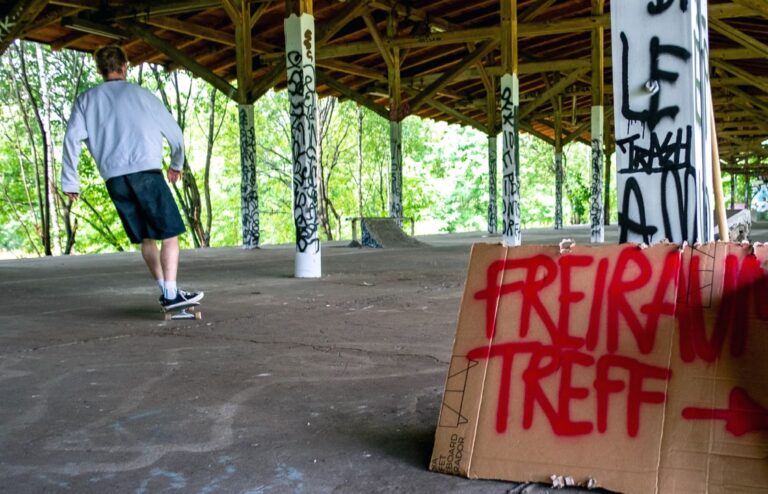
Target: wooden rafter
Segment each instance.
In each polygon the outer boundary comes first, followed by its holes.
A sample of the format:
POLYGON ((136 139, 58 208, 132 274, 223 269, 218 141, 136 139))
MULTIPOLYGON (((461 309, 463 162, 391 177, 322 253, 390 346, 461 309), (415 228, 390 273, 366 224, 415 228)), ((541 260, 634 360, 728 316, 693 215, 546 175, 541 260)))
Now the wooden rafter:
POLYGON ((186 55, 171 44, 159 38, 148 29, 141 26, 137 23, 129 22, 121 22, 121 27, 144 41, 155 49, 164 53, 170 58, 185 67, 197 76, 205 80, 218 89, 228 97, 233 98, 237 91, 236 89, 223 79, 219 77, 208 69, 186 55))
MULTIPOLYGON (((468 116, 430 97, 423 98, 423 103, 433 107, 442 112, 447 113, 466 125, 468 125, 484 133, 488 133, 488 128, 476 120, 471 118, 468 116)), ((410 88, 404 88, 410 93, 416 95, 421 95, 424 94, 410 88)))
POLYGON ((523 119, 531 113, 537 108, 551 98, 563 92, 564 89, 569 86, 587 72, 586 70, 576 70, 560 80, 538 96, 534 101, 523 108, 520 113, 520 118, 523 119))
POLYGON ((768 4, 763 0, 733 0, 733 2, 742 6, 750 9, 764 17, 768 18, 768 4))
POLYGON ((373 111, 384 118, 389 120, 389 113, 388 109, 376 103, 366 96, 346 86, 322 71, 317 71, 317 77, 319 82, 333 88, 341 94, 351 100, 373 111))
POLYGON ((45 6, 47 2, 46 0, 17 0, 15 4, 9 9, 4 17, 0 18, 0 55, 2 55, 10 44, 19 36, 28 25, 32 23, 45 6))
POLYGON ((751 50, 757 55, 762 58, 768 58, 768 45, 756 39, 729 25, 723 21, 718 19, 710 19, 709 22, 710 27, 743 46, 751 50))
POLYGON ((751 85, 758 88, 767 93, 768 93, 768 79, 755 76, 749 72, 726 62, 717 60, 711 62, 712 66, 720 68, 732 74, 744 83, 751 85))
POLYGON ((411 111, 418 109, 426 100, 431 98, 439 90, 452 80, 453 77, 462 72, 468 67, 472 65, 478 60, 485 56, 489 51, 495 47, 496 43, 492 40, 488 40, 483 43, 473 52, 458 63, 450 70, 446 72, 437 80, 412 99, 410 103, 411 111))

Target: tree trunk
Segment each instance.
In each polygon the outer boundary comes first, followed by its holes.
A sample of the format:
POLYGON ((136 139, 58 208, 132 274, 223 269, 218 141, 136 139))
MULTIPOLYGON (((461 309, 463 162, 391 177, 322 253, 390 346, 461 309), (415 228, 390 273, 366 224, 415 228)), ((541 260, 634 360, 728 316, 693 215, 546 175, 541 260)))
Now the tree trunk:
MULTIPOLYGON (((17 48, 20 58, 22 73, 22 81, 27 92, 39 131, 42 135, 43 151, 43 160, 42 165, 43 175, 42 180, 39 179, 40 175, 40 163, 35 162, 38 170, 38 188, 39 200, 41 204, 42 220, 41 234, 44 253, 47 257, 52 255, 51 234, 51 220, 49 188, 49 184, 50 180, 48 163, 50 159, 48 155, 49 148, 48 143, 48 136, 43 125, 43 121, 38 102, 30 83, 24 50, 24 42, 22 42, 20 47, 17 48)), ((34 143, 34 136, 29 126, 30 138, 34 143)))

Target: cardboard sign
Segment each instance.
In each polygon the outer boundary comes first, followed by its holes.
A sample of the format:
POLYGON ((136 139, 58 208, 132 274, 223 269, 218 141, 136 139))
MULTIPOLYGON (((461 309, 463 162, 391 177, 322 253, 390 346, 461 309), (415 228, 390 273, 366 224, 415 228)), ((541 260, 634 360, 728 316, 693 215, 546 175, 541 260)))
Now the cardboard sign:
POLYGON ((768 247, 715 243, 681 249, 672 243, 643 248, 630 244, 573 248, 562 254, 558 246, 509 246, 478 244, 473 247, 430 469, 469 477, 548 482, 552 475, 569 476, 584 485, 590 478, 606 489, 627 493, 768 492, 767 444, 768 402, 768 247))

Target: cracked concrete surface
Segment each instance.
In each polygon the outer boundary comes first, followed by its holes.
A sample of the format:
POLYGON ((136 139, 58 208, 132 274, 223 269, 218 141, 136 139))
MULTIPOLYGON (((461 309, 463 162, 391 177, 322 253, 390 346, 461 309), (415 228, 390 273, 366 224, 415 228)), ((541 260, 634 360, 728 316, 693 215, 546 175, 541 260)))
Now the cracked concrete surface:
MULTIPOLYGON (((516 486, 508 482, 476 481, 427 471, 471 243, 490 240, 477 233, 422 237, 425 247, 402 249, 353 249, 327 242, 323 247, 323 279, 293 279, 294 251, 289 245, 254 250, 216 249, 182 252, 180 286, 205 291, 202 321, 164 321, 157 305, 157 293, 137 253, 0 262, 0 493, 78 492, 313 493, 436 492, 505 493, 516 486)), ((525 243, 553 243, 566 236, 588 242, 588 228, 561 231, 526 231, 525 243)), ((608 241, 615 241, 614 229, 608 231, 608 241)))

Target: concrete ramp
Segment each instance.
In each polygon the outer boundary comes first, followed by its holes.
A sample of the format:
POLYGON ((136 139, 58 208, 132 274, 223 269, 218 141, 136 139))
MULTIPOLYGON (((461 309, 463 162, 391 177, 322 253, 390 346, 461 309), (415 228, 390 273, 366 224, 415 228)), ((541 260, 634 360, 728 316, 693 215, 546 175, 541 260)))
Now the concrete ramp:
POLYGON ((365 247, 381 248, 390 247, 419 247, 425 244, 406 234, 394 218, 362 218, 361 223, 361 244, 365 247))

